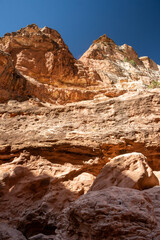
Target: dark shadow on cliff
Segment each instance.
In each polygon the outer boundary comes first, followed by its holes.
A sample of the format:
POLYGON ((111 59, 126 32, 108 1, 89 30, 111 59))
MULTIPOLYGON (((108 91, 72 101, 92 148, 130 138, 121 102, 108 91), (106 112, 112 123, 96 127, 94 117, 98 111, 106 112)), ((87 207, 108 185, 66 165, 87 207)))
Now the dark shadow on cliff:
MULTIPOLYGON (((16 227, 27 238, 41 233, 45 235, 55 235, 55 231, 57 228, 57 217, 61 214, 63 209, 67 207, 79 197, 84 192, 75 192, 67 189, 63 182, 73 179, 77 174, 76 171, 71 174, 61 172, 60 177, 55 177, 57 169, 55 164, 39 156, 31 156, 30 153, 24 152, 10 163, 1 165, 0 197, 0 222, 6 222, 10 225, 16 227)), ((112 176, 109 185, 105 178, 100 181, 100 186, 96 185, 96 189, 91 188, 91 191, 97 191, 112 186, 124 187, 125 183, 127 188, 134 188, 136 183, 134 180, 120 172, 113 174, 113 167, 108 170, 112 176)), ((84 172, 90 171, 91 169, 83 168, 84 172)), ((62 164, 60 168, 64 165, 62 164)))
MULTIPOLYGON (((71 191, 64 186, 60 179, 53 177, 54 173, 54 168, 53 170, 53 174, 41 173, 37 172, 39 171, 38 166, 36 170, 36 156, 34 167, 30 165, 30 158, 28 157, 22 156, 17 163, 12 162, 7 164, 11 167, 5 169, 5 165, 2 165, 5 172, 4 172, 0 182, 0 222, 6 222, 10 225, 15 227, 22 232, 25 237, 28 238, 37 234, 42 233, 46 235, 54 235, 57 227, 57 223, 56 221, 57 217, 65 207, 67 207, 70 203, 78 198, 78 194, 71 191)), ((43 170, 43 164, 40 169, 43 170)))

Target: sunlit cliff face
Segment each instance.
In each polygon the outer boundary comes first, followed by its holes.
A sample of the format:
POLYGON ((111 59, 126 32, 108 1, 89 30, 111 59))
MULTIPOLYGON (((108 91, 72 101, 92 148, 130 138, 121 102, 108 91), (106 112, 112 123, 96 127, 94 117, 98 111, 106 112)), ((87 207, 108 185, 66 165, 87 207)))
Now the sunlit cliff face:
POLYGON ((160 109, 159 66, 147 57, 139 58, 133 48, 127 45, 117 46, 115 42, 105 35, 94 41, 90 47, 78 61, 74 58, 58 32, 46 27, 41 29, 33 24, 14 33, 7 33, 0 41, 0 202, 0 239, 5 240, 44 240, 48 239, 53 240, 127 240, 159 240, 160 214, 159 206, 160 192, 159 182, 160 176, 160 150, 159 146, 160 138, 160 109))

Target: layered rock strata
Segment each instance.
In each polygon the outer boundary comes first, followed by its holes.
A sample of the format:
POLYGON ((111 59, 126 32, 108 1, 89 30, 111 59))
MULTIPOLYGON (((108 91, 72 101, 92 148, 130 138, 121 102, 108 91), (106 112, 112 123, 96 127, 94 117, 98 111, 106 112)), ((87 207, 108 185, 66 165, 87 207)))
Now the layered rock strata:
POLYGON ((60 106, 45 104, 33 99, 21 102, 15 101, 8 101, 8 103, 0 105, 0 122, 1 126, 0 131, 1 138, 0 147, 0 157, 3 162, 11 159, 19 154, 21 150, 25 149, 30 151, 34 154, 38 154, 52 160, 70 162, 72 158, 77 162, 82 161, 87 161, 91 158, 99 157, 104 164, 110 158, 123 153, 132 152, 141 152, 148 158, 149 164, 154 170, 158 170, 160 166, 159 158, 160 154, 159 144, 160 138, 159 131, 160 127, 159 123, 160 119, 159 111, 160 107, 159 100, 160 95, 158 90, 150 90, 150 91, 131 94, 127 93, 121 96, 110 99, 105 97, 91 101, 86 101, 79 103, 74 103, 64 106, 60 106))
POLYGON ((114 41, 105 35, 96 40, 78 61, 74 58, 58 32, 46 27, 41 29, 33 24, 14 33, 7 33, 0 41, 0 239, 5 240, 48 240, 88 240, 117 240, 122 239, 135 240, 159 240, 160 234, 159 204, 160 196, 159 186, 160 178, 160 93, 159 89, 160 67, 147 57, 139 58, 133 48, 127 45, 117 46, 114 41))

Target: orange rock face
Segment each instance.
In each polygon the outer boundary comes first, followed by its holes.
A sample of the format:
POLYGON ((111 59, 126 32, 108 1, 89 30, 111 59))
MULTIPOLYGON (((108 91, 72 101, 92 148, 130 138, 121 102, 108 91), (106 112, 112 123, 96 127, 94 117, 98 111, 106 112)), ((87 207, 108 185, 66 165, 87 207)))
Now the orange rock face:
POLYGON ((9 33, 0 39, 0 239, 5 240, 48 240, 120 240, 147 240, 159 240, 160 219, 159 204, 160 195, 159 184, 160 160, 160 96, 159 85, 160 67, 147 58, 139 58, 133 48, 127 45, 117 46, 115 42, 105 35, 96 40, 79 61, 74 58, 58 32, 46 27, 41 29, 33 24, 14 33, 9 33))
POLYGON ((29 93, 27 90, 27 86, 26 88, 27 83, 26 79, 24 79, 14 67, 11 56, 7 53, 2 51, 0 51, 0 102, 5 102, 10 99, 15 99, 24 100, 28 98, 27 95, 29 95, 29 93))
POLYGON ((6 91, 8 87, 9 88, 11 83, 13 79, 13 74, 14 68, 11 57, 7 54, 1 51, 0 52, 0 79, 1 77, 0 86, 0 101, 3 101, 8 100, 9 95, 10 94, 6 91))
POLYGON ((105 87, 113 87, 120 89, 126 89, 130 90, 145 89, 153 81, 160 81, 160 69, 158 65, 148 58, 139 58, 138 55, 132 47, 125 44, 121 46, 116 45, 114 41, 103 34, 99 39, 95 40, 88 50, 84 53, 80 59, 79 59, 84 65, 94 69, 99 75, 101 79, 100 85, 102 85, 105 87))
POLYGON ((15 33, 7 34, 0 40, 0 46, 1 50, 10 53, 14 62, 15 67, 19 70, 20 73, 24 75, 32 78, 39 82, 44 83, 58 87, 58 86, 62 87, 70 85, 84 87, 88 85, 97 84, 93 82, 98 80, 98 75, 94 74, 94 72, 91 73, 84 68, 82 64, 77 61, 72 55, 58 32, 49 28, 45 27, 43 29, 39 29, 37 25, 33 24, 20 30, 15 33), (88 75, 91 74, 91 76, 88 75))
POLYGON ((15 66, 20 72, 37 80, 44 83, 49 83, 54 85, 58 79, 65 77, 73 79, 76 74, 77 70, 75 66, 74 67, 75 60, 64 43, 57 31, 46 28, 41 30, 35 25, 31 25, 26 28, 22 29, 16 33, 8 34, 1 40, 0 45, 2 50, 11 54, 15 66))

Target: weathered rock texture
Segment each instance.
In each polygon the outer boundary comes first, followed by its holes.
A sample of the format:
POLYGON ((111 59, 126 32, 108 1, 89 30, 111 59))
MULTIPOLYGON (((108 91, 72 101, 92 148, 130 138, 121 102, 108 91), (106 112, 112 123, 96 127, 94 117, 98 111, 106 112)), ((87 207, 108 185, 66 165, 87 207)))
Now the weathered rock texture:
MULTIPOLYGON (((12 66, 12 74, 14 74, 13 64, 18 72, 18 76, 22 78, 18 81, 20 86, 16 87, 16 82, 12 84, 12 88, 14 87, 16 92, 18 87, 23 88, 24 95, 27 91, 28 95, 38 97, 41 101, 55 102, 58 100, 60 103, 76 101, 84 99, 92 99, 96 95, 98 90, 94 92, 87 89, 87 86, 94 86, 98 84, 100 80, 99 75, 93 70, 88 67, 84 67, 83 63, 76 60, 72 55, 58 32, 49 28, 45 27, 43 29, 39 29, 37 25, 33 24, 14 33, 7 33, 4 37, 0 39, 0 49, 4 52, 8 52, 13 61, 12 66)), ((4 88, 8 90, 7 86, 8 82, 6 79, 4 88)), ((16 79, 15 76, 10 76, 10 79, 16 79)))
POLYGON ((138 89, 143 89, 150 85, 152 81, 160 81, 160 67, 153 61, 147 57, 138 58, 138 56, 134 49, 126 44, 119 46, 116 45, 113 40, 112 40, 105 35, 93 42, 93 43, 87 51, 83 55, 79 60, 85 65, 96 70, 100 77, 102 81, 101 82, 102 85, 110 87, 113 86, 119 89, 127 89, 131 90, 138 89))
POLYGON ((0 223, 0 239, 3 240, 26 240, 26 239, 22 234, 21 232, 13 228, 12 228, 8 225, 4 223, 0 223))
POLYGON ((0 197, 0 239, 18 240, 22 239, 35 240, 65 240, 69 239, 78 240, 99 240, 108 239, 117 240, 122 239, 135 240, 151 239, 158 240, 160 236, 159 215, 159 206, 160 194, 159 187, 152 187, 159 183, 160 157, 160 100, 159 81, 160 67, 147 58, 139 58, 136 52, 129 45, 118 46, 105 35, 96 40, 80 60, 76 60, 72 55, 57 31, 45 27, 41 29, 34 24, 13 33, 7 34, 0 40, 0 197), (105 173, 109 166, 110 171, 105 173), (127 179, 123 176, 127 173, 127 179))
MULTIPOLYGON (((72 55, 62 39, 58 32, 49 28, 45 27, 43 29, 39 29, 37 25, 33 24, 26 27, 15 33, 7 34, 1 39, 0 44, 1 50, 10 53, 14 62, 15 67, 23 74, 32 78, 40 82, 50 84, 56 86, 68 84, 75 85, 79 85, 86 86, 87 83, 87 79, 89 79, 88 72, 83 69, 83 65, 79 66, 77 61, 72 55)), ((93 81, 94 76, 89 80, 93 81)), ((92 82, 88 82, 90 84, 92 82)))
POLYGON ((155 70, 159 70, 158 65, 152 60, 148 57, 146 56, 147 57, 143 56, 145 57, 140 57, 140 59, 143 63, 146 68, 155 70))
POLYGON ((71 162, 78 162, 87 161, 91 158, 99 157, 104 164, 111 158, 123 153, 132 152, 140 152, 148 158, 149 165, 155 170, 159 170, 160 164, 160 150, 159 145, 160 137, 159 133, 160 129, 160 113, 159 115, 160 103, 159 99, 160 93, 156 90, 151 90, 142 92, 128 93, 124 95, 110 99, 111 98, 104 98, 61 106, 50 105, 42 103, 33 99, 21 102, 15 101, 8 101, 8 103, 0 105, 0 158, 4 161, 12 159, 19 154, 21 150, 25 149, 31 151, 31 153, 43 156, 52 161, 71 162))
POLYGON ((130 154, 126 154, 118 156, 114 158, 108 163, 105 166, 102 170, 100 174, 98 175, 91 188, 92 191, 99 190, 112 186, 126 187, 138 189, 140 190, 153 187, 160 184, 159 183, 158 179, 156 176, 148 165, 146 161, 146 158, 140 153, 128 153, 130 154))
POLYGON ((125 44, 122 46, 117 46, 114 42, 105 35, 94 41, 88 51, 82 56, 80 60, 76 60, 72 55, 58 32, 52 29, 45 27, 41 29, 36 25, 32 24, 16 32, 8 33, 2 38, 0 38, 0 49, 1 51, 0 58, 4 66, 10 65, 10 68, 5 68, 3 79, 3 92, 0 101, 11 99, 19 98, 30 96, 36 97, 43 101, 54 103, 62 104, 70 102, 93 99, 95 96, 100 94, 110 96, 115 96, 123 94, 126 89, 143 89, 150 85, 152 81, 159 81, 160 67, 150 59, 145 57, 139 59, 137 54, 132 47, 125 44), (9 54, 4 64, 4 52, 9 54), (7 82, 10 82, 9 87, 7 82))
MULTIPOLYGON (((126 239, 130 239, 147 240, 154 239, 158 240, 157 233, 159 237, 159 225, 158 220, 155 216, 155 210, 159 215, 159 210, 157 209, 156 202, 156 198, 153 197, 153 192, 142 192, 135 190, 124 188, 111 187, 103 190, 90 192, 83 196, 78 200, 70 205, 70 207, 66 208, 63 213, 60 217, 58 226, 59 230, 56 239, 74 240, 91 239, 95 240, 99 239, 104 240, 126 239), (154 202, 151 201, 150 195, 152 195, 152 199, 154 202)), ((159 191, 159 187, 154 191, 155 192, 159 191)))

